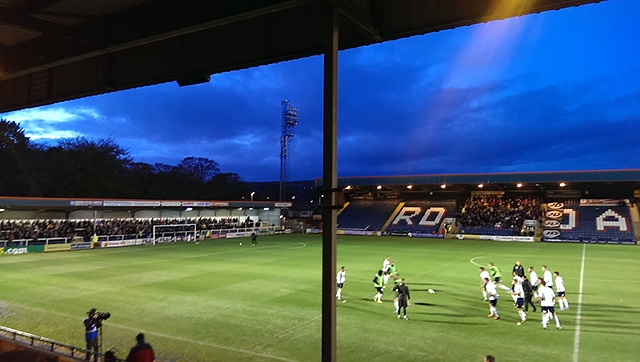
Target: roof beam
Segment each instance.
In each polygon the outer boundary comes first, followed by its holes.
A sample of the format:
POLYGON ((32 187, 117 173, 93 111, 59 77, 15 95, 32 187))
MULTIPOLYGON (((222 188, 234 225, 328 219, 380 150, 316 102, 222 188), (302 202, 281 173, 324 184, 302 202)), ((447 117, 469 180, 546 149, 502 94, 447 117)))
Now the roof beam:
POLYGON ((64 27, 39 19, 33 17, 28 13, 18 11, 8 8, 3 8, 0 12, 0 21, 5 23, 24 28, 30 29, 41 34, 49 33, 63 29, 64 27))
POLYGON ((226 1, 177 3, 173 0, 161 0, 156 2, 146 3, 95 20, 54 36, 44 36, 30 42, 5 49, 0 51, 3 61, 0 65, 0 81, 62 65, 179 36, 245 20, 313 2, 315 0, 255 0, 250 2, 231 0, 226 1))
POLYGON ((357 28, 373 42, 379 42, 383 41, 378 28, 373 25, 372 19, 354 4, 349 1, 338 2, 338 11, 341 17, 346 20, 357 28))

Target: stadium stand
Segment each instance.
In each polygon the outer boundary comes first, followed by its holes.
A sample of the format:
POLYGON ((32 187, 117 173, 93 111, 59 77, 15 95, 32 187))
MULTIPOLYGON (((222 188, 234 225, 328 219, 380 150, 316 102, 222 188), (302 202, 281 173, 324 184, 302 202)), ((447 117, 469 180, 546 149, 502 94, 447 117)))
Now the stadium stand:
POLYGON ((585 199, 579 200, 575 199, 562 202, 548 203, 548 210, 545 215, 543 241, 561 241, 578 242, 635 244, 636 240, 630 211, 625 200, 591 200, 585 199))
POLYGON ((539 220, 543 214, 542 202, 540 198, 536 196, 481 195, 473 195, 467 199, 461 209, 456 215, 457 220, 459 227, 459 233, 464 234, 509 236, 520 235, 525 220, 539 220))
POLYGON ((337 228, 343 230, 357 230, 380 231, 384 225, 393 213, 399 203, 397 200, 354 200, 344 209, 340 213, 337 218, 337 228))
POLYGON ((199 231, 241 228, 249 228, 254 226, 254 222, 248 218, 242 221, 237 218, 158 218, 154 219, 109 219, 87 220, 0 220, 0 242, 5 242, 9 245, 22 245, 24 241, 28 240, 32 246, 49 239, 62 240, 78 238, 82 241, 88 242, 90 238, 94 233, 101 236, 120 235, 132 235, 133 237, 146 238, 150 237, 154 225, 196 224, 199 231))
POLYGON ((444 231, 440 230, 445 219, 454 217, 456 208, 456 199, 448 199, 446 200, 422 200, 406 201, 397 214, 393 215, 393 220, 385 230, 391 234, 405 234, 418 235, 422 234, 435 235, 443 235, 444 231))

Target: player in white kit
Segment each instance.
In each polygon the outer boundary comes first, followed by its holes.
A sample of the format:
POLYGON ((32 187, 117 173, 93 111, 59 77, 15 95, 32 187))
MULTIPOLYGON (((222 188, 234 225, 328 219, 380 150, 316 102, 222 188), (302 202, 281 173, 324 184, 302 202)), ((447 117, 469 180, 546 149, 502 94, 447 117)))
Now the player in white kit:
POLYGON ((565 288, 563 280, 563 276, 562 278, 557 270, 554 273, 555 279, 555 283, 558 301, 559 306, 559 310, 564 310, 569 309, 569 305, 565 295, 565 288))
POLYGON ((555 312, 555 295, 553 291, 550 287, 546 286, 546 282, 542 279, 538 294, 538 300, 540 304, 542 312, 542 320, 543 328, 547 330, 547 325, 552 316, 555 320, 557 329, 562 329, 560 322, 555 312))

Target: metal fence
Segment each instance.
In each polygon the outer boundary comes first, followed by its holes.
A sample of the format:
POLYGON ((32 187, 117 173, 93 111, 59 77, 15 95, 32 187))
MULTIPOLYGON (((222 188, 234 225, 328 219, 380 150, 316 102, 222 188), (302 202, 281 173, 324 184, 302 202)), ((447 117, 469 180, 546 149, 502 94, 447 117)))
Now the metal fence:
MULTIPOLYGON (((13 247, 24 247, 40 245, 52 245, 69 244, 77 242, 77 237, 55 237, 57 238, 29 239, 0 240, 0 248, 13 247)), ((206 230, 204 229, 196 231, 197 238, 201 240, 208 236, 215 236, 223 234, 230 234, 255 232, 258 234, 271 234, 279 231, 275 226, 262 226, 260 227, 234 228, 216 229, 206 230)), ((98 242, 141 240, 153 241, 151 237, 138 234, 122 234, 120 235, 98 235, 98 242)), ((180 237, 185 235, 190 232, 180 231, 167 231, 159 235, 172 241, 177 241, 181 239, 180 237)))
MULTIPOLYGON (((71 345, 28 333, 2 326, 0 326, 0 334, 6 338, 24 345, 49 352, 72 358, 81 359, 85 358, 87 350, 84 348, 71 345)), ((123 361, 125 360, 119 359, 117 361, 123 361)))

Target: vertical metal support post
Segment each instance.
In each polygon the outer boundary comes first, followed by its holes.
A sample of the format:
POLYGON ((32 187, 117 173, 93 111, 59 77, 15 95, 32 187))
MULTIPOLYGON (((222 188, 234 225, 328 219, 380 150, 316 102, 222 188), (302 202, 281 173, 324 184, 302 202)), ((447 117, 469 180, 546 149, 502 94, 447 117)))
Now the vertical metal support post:
POLYGON ((322 263, 322 362, 336 362, 336 301, 335 297, 336 289, 334 279, 336 270, 337 228, 337 211, 333 206, 337 204, 337 149, 337 123, 338 37, 338 23, 337 0, 329 0, 324 2, 325 10, 323 35, 324 33, 324 64, 323 129, 323 181, 324 195, 321 207, 322 211, 323 234, 322 263))

